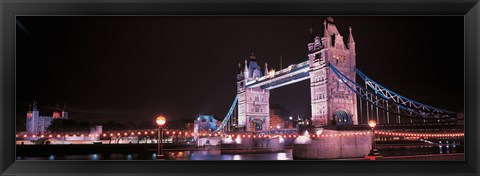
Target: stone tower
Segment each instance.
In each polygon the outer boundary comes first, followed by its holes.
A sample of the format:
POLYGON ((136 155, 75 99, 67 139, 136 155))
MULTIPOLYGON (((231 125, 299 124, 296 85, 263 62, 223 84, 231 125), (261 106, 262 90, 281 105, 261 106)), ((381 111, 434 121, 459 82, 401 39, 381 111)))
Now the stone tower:
POLYGON ((35 100, 33 103, 33 108, 31 104, 27 113, 26 124, 26 129, 28 134, 36 134, 40 131, 38 130, 39 116, 39 112, 37 108, 37 103, 35 100))
POLYGON ((256 60, 256 58, 252 52, 249 61, 245 60, 245 66, 243 70, 237 76, 237 87, 238 105, 237 103, 238 111, 238 117, 236 126, 240 128, 240 130, 247 131, 252 131, 267 130, 269 126, 269 90, 263 89, 259 87, 251 88, 246 88, 245 86, 247 82, 263 77, 263 75, 260 67, 256 60))
POLYGON ((350 79, 355 81, 356 73, 354 69, 356 61, 355 56, 355 44, 352 33, 352 29, 348 28, 350 32, 348 42, 349 43, 345 43, 343 37, 338 31, 334 23, 333 18, 329 17, 323 24, 323 37, 318 36, 314 37, 313 42, 308 44, 308 53, 310 68, 311 98, 312 121, 314 126, 318 127, 325 126, 358 124, 357 117, 357 113, 356 94, 349 89, 332 71, 328 66, 331 64, 350 79))

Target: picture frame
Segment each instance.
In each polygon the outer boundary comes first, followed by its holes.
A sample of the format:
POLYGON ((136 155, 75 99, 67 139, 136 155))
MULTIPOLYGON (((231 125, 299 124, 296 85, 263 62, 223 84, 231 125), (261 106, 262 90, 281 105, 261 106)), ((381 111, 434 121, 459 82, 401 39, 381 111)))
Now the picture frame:
POLYGON ((441 0, 433 2, 426 0, 413 1, 397 0, 385 0, 339 1, 325 0, 321 1, 305 0, 298 1, 288 0, 275 1, 257 0, 250 0, 246 1, 234 0, 226 2, 218 0, 201 1, 197 0, 159 1, 144 0, 138 1, 129 0, 107 1, 80 1, 76 0, 68 1, 43 0, 37 1, 20 0, 16 1, 2 1, 0 5, 2 13, 1 22, 1 31, 2 39, 0 49, 1 56, 0 79, 0 107, 1 117, 0 168, 2 175, 136 175, 243 175, 247 174, 270 175, 420 175, 430 174, 441 175, 479 175, 479 149, 478 112, 479 102, 478 72, 480 55, 479 51, 480 5, 478 0, 471 0, 465 1, 441 0), (373 161, 369 162, 359 161, 184 161, 162 162, 140 161, 15 161, 15 152, 15 111, 15 15, 464 15, 465 19, 465 140, 465 161, 373 161))

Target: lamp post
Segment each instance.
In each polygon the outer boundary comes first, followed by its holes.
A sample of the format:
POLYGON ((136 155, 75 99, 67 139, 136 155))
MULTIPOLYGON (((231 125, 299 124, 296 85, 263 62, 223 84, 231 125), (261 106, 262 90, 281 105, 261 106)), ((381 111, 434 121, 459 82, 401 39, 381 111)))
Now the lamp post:
POLYGON ((163 144, 162 143, 163 133, 162 128, 163 126, 166 122, 166 118, 163 116, 161 115, 156 118, 156 122, 158 126, 158 138, 157 142, 158 146, 157 153, 157 159, 164 159, 162 147, 163 144))
POLYGON ((377 149, 376 150, 375 139, 375 131, 374 127, 375 128, 377 124, 375 120, 371 119, 373 120, 368 121, 368 124, 369 126, 372 130, 372 149, 371 149, 369 154, 371 161, 373 156, 374 159, 375 157, 379 157, 380 155, 377 149))

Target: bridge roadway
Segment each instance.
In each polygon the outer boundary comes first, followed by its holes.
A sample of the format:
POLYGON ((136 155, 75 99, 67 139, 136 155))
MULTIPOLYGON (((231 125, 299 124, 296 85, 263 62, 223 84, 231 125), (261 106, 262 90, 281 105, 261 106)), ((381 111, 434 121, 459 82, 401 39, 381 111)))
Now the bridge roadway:
POLYGON ((292 65, 286 68, 279 71, 275 71, 275 72, 257 79, 250 81, 247 82, 246 85, 247 88, 261 87, 262 89, 266 89, 268 90, 280 87, 301 81, 309 79, 309 64, 308 60, 298 64, 292 65))
MULTIPOLYGON (((383 124, 379 124, 378 123, 374 130, 398 130, 402 131, 406 130, 413 131, 426 131, 439 130, 458 131, 462 131, 464 130, 464 126, 456 123, 456 122, 434 122, 430 123, 401 123, 383 124)), ((338 130, 348 130, 367 129, 371 129, 366 125, 344 125, 342 126, 336 126, 337 131, 338 130)))

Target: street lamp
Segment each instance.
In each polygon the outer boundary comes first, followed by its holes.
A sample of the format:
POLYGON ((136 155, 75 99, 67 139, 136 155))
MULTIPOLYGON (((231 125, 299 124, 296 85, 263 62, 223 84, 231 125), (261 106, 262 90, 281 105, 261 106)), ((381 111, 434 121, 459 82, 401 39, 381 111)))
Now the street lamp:
POLYGON ((368 121, 368 124, 369 126, 372 130, 372 150, 371 148, 369 155, 367 156, 370 156, 374 158, 376 157, 374 156, 380 156, 380 155, 377 149, 376 150, 375 139, 375 131, 374 127, 375 128, 377 124, 375 120, 371 119, 373 120, 368 121))
POLYGON ((163 126, 166 122, 166 118, 163 116, 161 115, 156 118, 156 122, 158 126, 158 138, 157 143, 158 145, 157 154, 158 152, 157 159, 164 159, 162 147, 162 143, 163 133, 162 128, 163 126))

